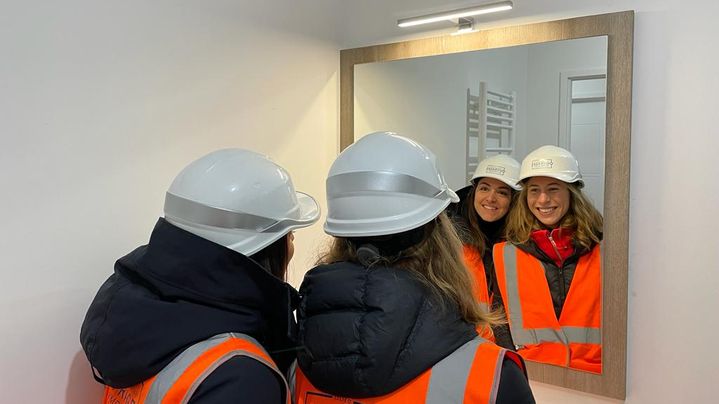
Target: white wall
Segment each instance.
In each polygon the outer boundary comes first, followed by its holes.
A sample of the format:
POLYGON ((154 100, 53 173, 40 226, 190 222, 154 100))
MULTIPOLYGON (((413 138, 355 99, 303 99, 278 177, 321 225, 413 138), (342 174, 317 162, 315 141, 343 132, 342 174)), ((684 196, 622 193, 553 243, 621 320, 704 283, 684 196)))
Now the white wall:
MULTIPOLYGON (((719 174, 715 161, 719 143, 716 127, 716 95, 719 91, 719 51, 716 44, 719 28, 714 18, 719 12, 719 3, 712 0, 625 0, 605 1, 583 0, 514 0, 515 10, 483 19, 488 27, 632 9, 636 11, 635 24, 631 174, 628 375, 627 403, 716 402, 715 386, 719 376, 719 354, 714 347, 719 330, 718 266, 719 254, 718 218, 719 192, 713 181, 719 174)), ((415 27, 408 35, 395 26, 396 19, 473 3, 432 0, 366 0, 347 4, 344 11, 352 19, 345 19, 343 48, 438 34, 415 27)), ((539 403, 609 403, 615 401, 534 383, 534 391, 539 403)))
MULTIPOLYGON (((293 174, 297 188, 315 195, 324 204, 324 176, 337 150, 338 48, 335 37, 337 6, 332 0, 276 0, 271 2, 223 0, 90 1, 0 0, 0 210, 3 216, 0 238, 0 283, 4 287, 0 299, 0 401, 4 403, 97 403, 100 391, 79 348, 79 330, 86 308, 117 258, 146 241, 162 208, 164 192, 176 173, 188 162, 218 147, 247 147, 268 154, 293 174)), ((320 226, 297 232, 297 253, 292 281, 297 284, 312 257, 322 233, 320 226)))

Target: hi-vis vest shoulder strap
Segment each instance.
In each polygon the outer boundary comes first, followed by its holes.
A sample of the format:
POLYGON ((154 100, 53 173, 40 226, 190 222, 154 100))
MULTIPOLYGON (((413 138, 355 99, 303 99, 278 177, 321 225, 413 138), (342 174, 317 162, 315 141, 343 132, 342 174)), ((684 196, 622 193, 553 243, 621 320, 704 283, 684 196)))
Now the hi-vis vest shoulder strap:
POLYGON ((238 356, 244 356, 252 358, 262 363, 274 371, 285 383, 285 395, 287 404, 291 404, 291 397, 284 377, 268 354, 257 341, 247 335, 236 333, 223 333, 190 346, 151 379, 129 388, 117 389, 106 387, 103 404, 178 404, 187 403, 201 383, 216 369, 231 358, 238 356))
MULTIPOLYGON (((473 282, 473 293, 481 308, 487 312, 491 312, 492 302, 492 297, 487 283, 485 269, 482 256, 475 248, 469 245, 463 245, 463 256, 465 264, 471 275, 473 282)), ((481 337, 494 342, 495 340, 492 329, 488 326, 477 326, 477 332, 481 337)))
POLYGON ((489 311, 491 304, 491 295, 487 284, 485 270, 481 254, 474 247, 467 245, 463 245, 463 256, 465 263, 473 278, 474 282, 474 287, 473 289, 475 297, 478 301, 483 309, 489 311))
POLYGON ((599 244, 579 259, 560 317, 556 318, 543 264, 539 259, 507 242, 496 244, 493 250, 495 269, 513 340, 518 347, 518 351, 525 359, 583 370, 601 374, 601 257, 599 244))
POLYGON ((298 366, 296 367, 293 388, 293 394, 296 404, 405 404, 409 403, 442 404, 493 404, 496 400, 501 370, 505 356, 513 360, 524 372, 524 364, 519 356, 479 337, 470 341, 402 387, 384 396, 367 398, 354 398, 340 397, 325 393, 313 386, 298 366))

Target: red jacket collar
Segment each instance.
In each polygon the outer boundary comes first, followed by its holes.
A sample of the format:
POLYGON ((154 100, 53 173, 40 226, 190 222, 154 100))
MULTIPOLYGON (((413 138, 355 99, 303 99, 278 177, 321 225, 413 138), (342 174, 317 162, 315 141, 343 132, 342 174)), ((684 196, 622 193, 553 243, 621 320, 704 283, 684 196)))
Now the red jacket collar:
POLYGON ((556 263, 558 267, 561 267, 564 261, 574 253, 574 246, 572 241, 573 231, 561 228, 557 228, 552 230, 536 230, 531 233, 531 238, 540 250, 543 252, 556 263))

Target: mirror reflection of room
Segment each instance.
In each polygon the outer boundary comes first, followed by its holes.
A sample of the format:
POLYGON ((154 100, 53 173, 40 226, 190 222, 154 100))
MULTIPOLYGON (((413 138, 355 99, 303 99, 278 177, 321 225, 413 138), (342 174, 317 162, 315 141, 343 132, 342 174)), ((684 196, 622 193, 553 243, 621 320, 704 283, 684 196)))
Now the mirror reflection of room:
POLYGON ((356 65, 354 75, 354 126, 355 138, 377 131, 388 130, 400 133, 411 133, 416 140, 436 151, 444 174, 453 189, 463 188, 476 168, 479 159, 498 154, 507 154, 520 161, 529 152, 542 145, 553 144, 569 150, 580 161, 586 184, 585 191, 599 210, 603 211, 605 87, 606 82, 607 38, 602 36, 497 49, 356 65), (511 122, 473 116, 468 96, 480 97, 480 86, 484 87, 484 96, 496 99, 485 113, 491 115, 509 115, 498 111, 510 104, 511 122), (502 100, 502 95, 514 97, 512 101, 502 100), (482 137, 475 130, 476 125, 481 128, 482 137))
POLYGON ((479 333, 504 347, 516 350, 527 360, 601 374, 601 252, 604 173, 606 58, 606 36, 523 46, 368 64, 355 65, 354 121, 356 137, 380 129, 414 134, 416 140, 434 149, 446 179, 463 200, 451 209, 463 237, 465 261, 475 280, 476 297, 485 308, 502 313, 507 323, 479 333))

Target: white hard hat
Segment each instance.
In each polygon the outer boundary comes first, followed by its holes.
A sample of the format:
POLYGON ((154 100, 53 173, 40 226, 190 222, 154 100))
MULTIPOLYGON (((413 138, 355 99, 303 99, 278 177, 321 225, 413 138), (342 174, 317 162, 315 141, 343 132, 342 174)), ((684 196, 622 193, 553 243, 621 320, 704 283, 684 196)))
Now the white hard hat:
POLYGON ((577 183, 581 186, 584 185, 579 168, 579 164, 575 157, 568 151, 557 146, 550 145, 546 145, 538 148, 528 154, 522 161, 519 180, 521 181, 527 178, 541 176, 551 177, 569 183, 577 183))
POLYGON ((499 180, 516 190, 521 190, 521 185, 517 182, 519 181, 520 163, 511 157, 503 154, 499 154, 485 159, 480 162, 472 177, 472 183, 476 179, 486 177, 493 178, 499 180))
POLYGON ((376 132, 363 137, 343 151, 332 165, 326 182, 328 203, 328 216, 323 230, 330 235, 342 237, 361 237, 394 234, 420 227, 437 217, 451 202, 458 202, 458 197, 448 186, 438 168, 434 154, 424 146, 409 139, 390 132, 376 132))
POLYGON ((196 235, 249 256, 261 250, 294 229, 308 226, 319 220, 319 206, 311 196, 295 191, 289 173, 265 156, 248 150, 238 149, 225 149, 213 152, 191 163, 177 175, 166 194, 164 210, 166 220, 175 225, 196 235))

